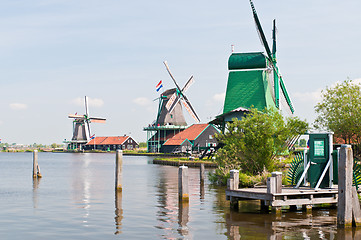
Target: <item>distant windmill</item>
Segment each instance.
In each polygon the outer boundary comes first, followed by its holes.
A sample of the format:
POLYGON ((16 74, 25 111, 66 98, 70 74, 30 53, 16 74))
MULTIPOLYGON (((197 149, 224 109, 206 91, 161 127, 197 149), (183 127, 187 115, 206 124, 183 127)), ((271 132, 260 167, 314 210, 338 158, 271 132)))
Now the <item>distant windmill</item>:
POLYGON ((169 89, 163 92, 159 98, 160 102, 158 112, 156 123, 162 126, 169 124, 170 125, 184 126, 187 125, 184 117, 181 102, 185 108, 194 120, 199 124, 200 120, 198 116, 187 97, 186 97, 185 93, 194 82, 193 76, 191 76, 182 89, 180 88, 172 74, 166 61, 163 62, 176 87, 177 88, 169 89))
POLYGON ((155 122, 144 128, 145 131, 147 131, 147 152, 160 152, 163 144, 171 137, 187 128, 187 124, 184 117, 183 112, 182 104, 194 120, 199 124, 200 120, 197 114, 191 104, 185 93, 194 82, 192 75, 181 90, 180 87, 173 76, 166 61, 163 62, 176 87, 165 91, 155 100, 159 99, 158 113, 155 122))
POLYGON ((91 136, 90 125, 91 122, 105 123, 106 119, 105 118, 93 117, 89 117, 88 104, 88 99, 86 95, 85 98, 85 115, 70 114, 69 113, 68 118, 74 119, 73 122, 73 136, 71 142, 73 145, 72 149, 73 148, 78 148, 73 146, 80 146, 80 147, 85 144, 89 141, 91 136))

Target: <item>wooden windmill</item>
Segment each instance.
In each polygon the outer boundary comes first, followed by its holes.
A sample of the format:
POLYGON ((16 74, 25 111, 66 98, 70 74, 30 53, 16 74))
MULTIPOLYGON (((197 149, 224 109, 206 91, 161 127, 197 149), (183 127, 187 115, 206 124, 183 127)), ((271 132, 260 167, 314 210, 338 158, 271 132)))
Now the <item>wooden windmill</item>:
POLYGON ((197 114, 191 104, 185 93, 194 82, 193 76, 187 81, 183 88, 180 87, 175 79, 172 74, 166 61, 163 62, 168 72, 176 87, 165 91, 160 95, 159 99, 159 103, 157 117, 154 123, 143 129, 148 133, 147 140, 148 152, 159 152, 164 142, 186 128, 187 124, 183 112, 183 106, 194 120, 199 124, 200 120, 197 114))
POLYGON ((165 65, 168 72, 176 87, 172 89, 167 90, 162 93, 159 99, 160 101, 156 122, 156 124, 162 126, 167 125, 186 126, 187 124, 184 117, 181 102, 185 108, 192 118, 199 124, 200 120, 198 116, 187 97, 186 97, 185 93, 194 82, 193 76, 191 76, 182 89, 180 88, 172 74, 166 61, 164 61, 164 65, 165 65))
POLYGON ((223 122, 223 129, 225 120, 235 117, 239 117, 248 109, 252 106, 259 109, 270 108, 275 108, 288 115, 291 115, 295 112, 293 106, 277 64, 276 57, 276 32, 275 19, 273 22, 273 45, 271 51, 262 28, 252 0, 250 0, 250 4, 258 33, 266 53, 260 52, 236 53, 232 53, 229 59, 228 64, 229 74, 223 111, 223 115, 217 116, 218 123, 223 122))
POLYGON ((79 149, 81 150, 84 144, 85 145, 90 140, 91 136, 90 123, 92 122, 103 123, 107 122, 105 118, 94 117, 90 117, 89 115, 88 106, 88 99, 86 95, 85 98, 85 114, 81 115, 73 114, 69 114, 68 117, 69 118, 73 119, 73 134, 72 139, 68 148, 73 149, 79 149))

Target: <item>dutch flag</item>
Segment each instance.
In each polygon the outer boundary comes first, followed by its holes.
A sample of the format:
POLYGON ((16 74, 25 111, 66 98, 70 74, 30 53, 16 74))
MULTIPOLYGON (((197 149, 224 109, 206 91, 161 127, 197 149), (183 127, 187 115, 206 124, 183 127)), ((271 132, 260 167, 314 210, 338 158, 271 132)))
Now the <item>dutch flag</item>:
POLYGON ((90 138, 90 139, 94 139, 95 138, 95 134, 93 134, 90 138))
POLYGON ((156 89, 157 93, 163 86, 162 83, 162 80, 157 84, 156 89))

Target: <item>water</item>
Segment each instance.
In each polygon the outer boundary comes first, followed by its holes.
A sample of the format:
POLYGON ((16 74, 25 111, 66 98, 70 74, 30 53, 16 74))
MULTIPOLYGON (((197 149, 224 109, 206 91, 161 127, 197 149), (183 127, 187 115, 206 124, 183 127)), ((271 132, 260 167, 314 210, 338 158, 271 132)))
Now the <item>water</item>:
POLYGON ((339 237, 352 236, 356 239, 361 236, 360 231, 342 231, 336 229, 336 209, 318 209, 307 215, 304 211, 284 212, 280 217, 273 214, 263 214, 259 212, 259 205, 258 201, 243 202, 239 211, 230 210, 229 204, 225 199, 225 189, 210 185, 207 180, 202 187, 199 183, 199 169, 189 168, 190 182, 190 204, 178 204, 177 186, 178 168, 151 164, 152 157, 124 156, 123 163, 123 192, 116 195, 114 190, 115 154, 101 154, 39 153, 39 163, 43 178, 34 182, 32 178, 32 153, 0 153, 0 239, 198 239, 338 239, 339 237))

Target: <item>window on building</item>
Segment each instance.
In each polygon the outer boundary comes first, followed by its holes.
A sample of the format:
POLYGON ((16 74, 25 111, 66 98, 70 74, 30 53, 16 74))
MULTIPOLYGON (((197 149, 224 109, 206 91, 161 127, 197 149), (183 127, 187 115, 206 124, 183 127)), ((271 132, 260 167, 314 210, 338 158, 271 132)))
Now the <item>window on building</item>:
POLYGON ((124 150, 125 149, 125 145, 122 145, 122 149, 124 150))

